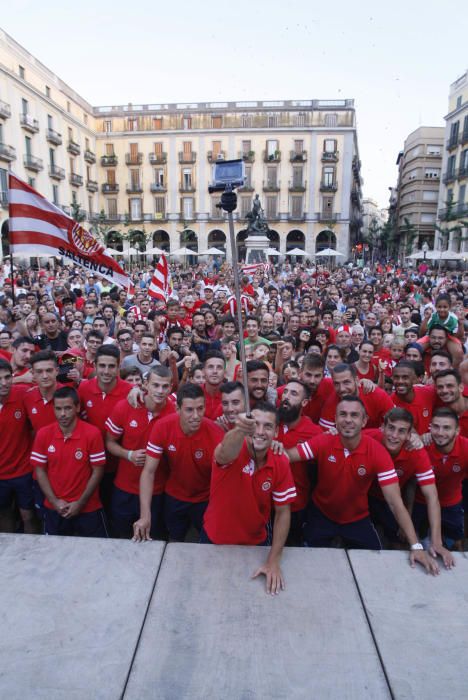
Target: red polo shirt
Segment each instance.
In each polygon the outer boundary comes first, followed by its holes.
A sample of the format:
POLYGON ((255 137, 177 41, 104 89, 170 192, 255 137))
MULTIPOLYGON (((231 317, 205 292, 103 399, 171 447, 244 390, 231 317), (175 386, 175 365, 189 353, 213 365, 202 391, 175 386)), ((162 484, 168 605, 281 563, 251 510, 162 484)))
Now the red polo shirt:
POLYGON ((302 412, 303 415, 309 417, 314 423, 318 424, 324 404, 331 393, 334 393, 333 381, 329 378, 323 378, 320 383, 315 393, 311 397, 308 403, 302 412))
MULTIPOLYGON (((419 485, 423 486, 435 483, 435 477, 428 454, 424 448, 412 450, 408 450, 403 447, 397 455, 390 455, 400 482, 400 486, 402 489, 412 477, 415 477, 419 485)), ((364 430, 364 434, 370 437, 383 445, 383 432, 379 429, 364 430)), ((382 492, 378 485, 374 482, 368 494, 381 499, 383 498, 382 492)))
POLYGON ((257 470, 245 442, 236 460, 226 465, 219 465, 213 458, 210 498, 204 518, 204 528, 210 540, 216 544, 257 545, 265 541, 267 537, 267 524, 270 518, 272 505, 284 506, 293 502, 296 495, 296 491, 288 460, 285 456, 274 455, 272 451, 268 451, 265 465, 257 470))
MULTIPOLYGON (((446 507, 458 504, 462 499, 462 483, 464 479, 468 478, 468 439, 460 436, 455 439, 454 449, 448 454, 441 453, 433 442, 427 449, 428 454, 435 474, 436 484, 441 507, 446 507)), ((418 489, 416 493, 416 500, 420 503, 425 503, 424 498, 418 489)))
POLYGON ((407 410, 413 417, 415 430, 420 436, 428 432, 432 416, 434 401, 434 391, 432 386, 425 387, 421 386, 413 386, 414 396, 412 401, 408 402, 399 397, 397 393, 393 392, 391 398, 396 406, 407 410))
POLYGON ((180 419, 178 414, 174 414, 156 422, 151 431, 147 446, 147 454, 157 459, 164 455, 167 459, 169 473, 165 490, 172 497, 182 501, 196 503, 205 501, 209 498, 212 456, 215 448, 224 436, 224 431, 209 419, 203 417, 200 429, 192 435, 185 435, 180 426, 180 419))
POLYGON ((32 471, 29 461, 29 456, 32 440, 31 431, 24 403, 24 397, 27 390, 26 385, 18 386, 13 385, 4 403, 0 403, 0 434, 1 438, 0 461, 0 479, 10 479, 20 477, 32 471))
MULTIPOLYGON (((278 428, 277 440, 282 443, 285 449, 289 449, 314 437, 322 434, 322 430, 316 425, 307 416, 301 416, 299 423, 293 429, 281 422, 278 428)), ((295 462, 290 465, 297 493, 296 498, 292 504, 291 508, 292 512, 304 509, 309 502, 311 485, 308 470, 308 461, 295 462)))
MULTIPOLYGON (((83 493, 92 474, 94 468, 103 467, 106 461, 102 435, 97 428, 78 419, 75 429, 70 437, 65 438, 57 422, 40 429, 35 438, 31 455, 31 464, 36 468, 41 466, 47 473, 51 487, 57 498, 70 502, 77 501, 83 493)), ((81 511, 83 513, 95 511, 102 507, 99 495, 99 487, 97 487, 81 511)), ((45 499, 45 507, 53 509, 52 505, 45 499)))
MULTIPOLYGON (((133 385, 119 378, 114 388, 107 394, 102 391, 99 386, 97 376, 95 378, 83 381, 79 385, 78 392, 81 403, 81 417, 89 423, 99 428, 103 437, 105 436, 106 426, 106 420, 119 401, 126 398, 133 385)), ((107 454, 106 471, 115 471, 118 463, 118 459, 112 455, 107 454)))
MULTIPOLYGON (((360 386, 359 388, 359 398, 363 401, 368 418, 366 426, 370 428, 377 428, 382 425, 385 414, 394 407, 393 402, 383 389, 376 387, 374 391, 366 394, 360 386)), ((321 413, 319 424, 326 429, 335 426, 336 409, 340 400, 333 388, 331 394, 326 401, 321 413)))
MULTIPOLYGON (((136 408, 131 407, 127 400, 123 399, 117 403, 106 422, 106 429, 112 435, 120 438, 119 443, 125 450, 133 450, 146 449, 149 434, 157 421, 175 413, 174 402, 167 400, 162 412, 155 416, 144 406, 136 408)), ((124 458, 120 458, 114 483, 116 487, 128 493, 139 495, 139 485, 142 468, 124 458)), ((154 481, 153 494, 163 494, 167 475, 167 465, 163 458, 158 467, 154 481)))
POLYGON ((219 390, 214 394, 207 393, 206 386, 202 386, 205 397, 205 417, 211 420, 215 420, 222 415, 223 411, 221 403, 222 394, 219 390))
POLYGON ((314 459, 318 465, 318 482, 312 494, 312 501, 327 518, 339 524, 344 524, 360 520, 369 515, 368 504, 368 492, 376 476, 380 486, 384 487, 399 481, 389 453, 372 438, 362 435, 360 443, 354 451, 350 452, 343 446, 340 436, 324 434, 297 446, 301 459, 314 459))
MULTIPOLYGON (((34 386, 25 393, 24 398, 24 402, 28 417, 35 433, 41 428, 53 423, 56 419, 55 417, 53 399, 48 401, 43 398, 38 386, 34 386)), ((63 385, 58 383, 56 389, 60 389, 63 385)))

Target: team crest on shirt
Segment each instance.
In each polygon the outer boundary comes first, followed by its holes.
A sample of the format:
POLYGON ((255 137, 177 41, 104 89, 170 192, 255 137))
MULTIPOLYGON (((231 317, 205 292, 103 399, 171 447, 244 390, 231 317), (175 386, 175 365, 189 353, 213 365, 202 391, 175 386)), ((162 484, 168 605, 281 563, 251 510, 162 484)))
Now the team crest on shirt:
POLYGON ((82 451, 78 449, 75 453, 75 459, 79 460, 82 459, 83 455, 83 453, 82 451))
POLYGON ((271 482, 267 481, 264 481, 262 485, 262 490, 264 491, 268 491, 271 487, 271 482))
POLYGON ((48 450, 48 452, 53 453, 56 451, 54 445, 49 445, 48 450))
POLYGON ((424 417, 428 417, 429 415, 429 411, 428 409, 424 409, 422 413, 422 414, 424 417))
POLYGON ((168 447, 169 452, 170 451, 174 451, 174 452, 176 451, 176 447, 172 444, 171 443, 168 447))
POLYGON ((335 463, 336 463, 336 457, 334 455, 330 455, 328 458, 328 461, 335 463))
POLYGON ((194 454, 195 458, 200 459, 202 458, 204 453, 203 452, 202 450, 196 450, 194 454))
POLYGON ((358 468, 357 472, 359 476, 364 476, 368 473, 367 472, 366 468, 362 465, 358 468))
POLYGON ((134 427, 132 428, 138 427, 138 422, 136 420, 132 420, 129 425, 131 426, 129 427, 134 427))
POLYGON ((22 412, 20 410, 16 410, 14 414, 15 419, 20 420, 22 416, 22 412))
POLYGON ((248 464, 247 464, 243 467, 242 472, 247 474, 251 477, 254 472, 254 466, 255 468, 254 461, 252 460, 250 460, 248 464))
POLYGON ((461 471, 461 466, 458 464, 454 464, 452 468, 453 470, 453 472, 457 473, 461 471))
POLYGON ((31 413, 35 415, 36 414, 38 413, 37 408, 35 407, 33 407, 31 413))
POLYGON ((90 400, 88 400, 86 404, 88 408, 89 407, 93 407, 93 402, 90 400))

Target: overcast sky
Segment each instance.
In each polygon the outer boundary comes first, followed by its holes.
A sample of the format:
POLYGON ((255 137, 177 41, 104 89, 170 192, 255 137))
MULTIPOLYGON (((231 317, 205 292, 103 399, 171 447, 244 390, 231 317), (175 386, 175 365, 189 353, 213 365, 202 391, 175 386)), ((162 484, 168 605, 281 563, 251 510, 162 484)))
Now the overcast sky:
POLYGON ((406 136, 420 125, 441 126, 447 110, 449 85, 468 68, 468 5, 467 1, 399 0, 383 3, 374 1, 246 0, 231 3, 209 0, 164 2, 140 0, 134 4, 121 0, 81 0, 77 2, 45 0, 19 0, 2 4, 1 27, 93 105, 242 100, 355 98, 359 144, 363 170, 365 196, 375 198, 381 206, 388 206, 388 187, 396 183, 396 158, 406 136))

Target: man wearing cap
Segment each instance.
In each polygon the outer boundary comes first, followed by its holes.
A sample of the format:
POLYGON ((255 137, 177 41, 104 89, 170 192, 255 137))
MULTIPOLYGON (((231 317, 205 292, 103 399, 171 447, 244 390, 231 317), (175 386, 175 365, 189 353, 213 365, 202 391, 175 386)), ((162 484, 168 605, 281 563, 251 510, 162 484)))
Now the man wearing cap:
POLYGON ((343 325, 339 326, 336 332, 336 345, 345 351, 345 361, 349 364, 359 361, 359 355, 355 348, 352 345, 352 340, 351 329, 349 325, 343 325))

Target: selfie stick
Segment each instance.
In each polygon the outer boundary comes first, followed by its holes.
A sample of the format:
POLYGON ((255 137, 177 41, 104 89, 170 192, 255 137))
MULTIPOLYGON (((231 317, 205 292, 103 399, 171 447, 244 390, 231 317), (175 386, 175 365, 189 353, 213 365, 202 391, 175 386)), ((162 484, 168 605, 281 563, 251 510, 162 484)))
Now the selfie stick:
POLYGON ((247 372, 243 329, 239 275, 239 268, 237 262, 237 252, 234 227, 232 212, 237 208, 237 195, 228 184, 221 197, 221 201, 218 206, 228 213, 228 217, 231 251, 235 292, 237 321, 239 332, 239 352, 242 371, 244 396, 247 417, 250 417, 250 407, 249 394, 247 382, 247 372))

